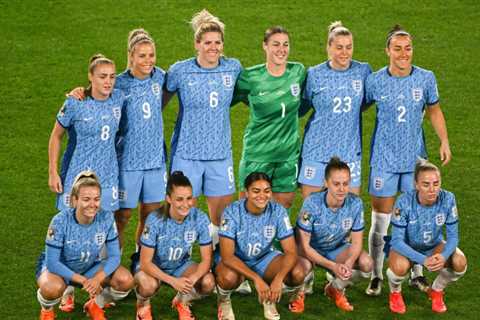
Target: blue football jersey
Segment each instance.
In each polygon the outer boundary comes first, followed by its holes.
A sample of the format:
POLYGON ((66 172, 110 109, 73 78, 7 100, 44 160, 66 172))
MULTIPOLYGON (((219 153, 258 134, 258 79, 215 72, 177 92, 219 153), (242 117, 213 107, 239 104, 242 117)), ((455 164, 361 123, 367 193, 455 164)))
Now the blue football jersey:
POLYGON ((328 207, 326 201, 327 191, 314 193, 305 199, 301 211, 297 218, 297 227, 311 234, 311 238, 310 243, 311 247, 318 251, 323 252, 332 250, 342 245, 347 242, 347 238, 350 232, 356 232, 364 230, 364 212, 362 200, 357 196, 353 194, 348 194, 342 207, 334 211, 328 207))
POLYGON ((328 162, 332 156, 337 156, 345 162, 352 162, 361 160, 362 147, 361 142, 361 108, 364 101, 364 84, 367 77, 371 72, 370 64, 353 61, 347 70, 338 70, 332 69, 328 61, 308 69, 306 87, 304 93, 304 98, 315 109, 305 129, 302 151, 302 159, 323 162, 328 162))
POLYGON ((197 241, 200 246, 211 245, 212 241, 208 227, 210 223, 208 216, 200 210, 196 208, 191 208, 189 213, 182 223, 156 212, 149 215, 146 221, 144 229, 140 239, 142 245, 155 249, 153 261, 161 270, 174 270, 190 259, 193 245, 197 241))
POLYGON ((229 238, 235 241, 235 255, 243 261, 252 261, 260 259, 266 254, 274 250, 273 245, 273 239, 282 240, 293 235, 293 230, 286 209, 276 202, 270 201, 262 214, 256 215, 249 212, 246 208, 246 199, 241 199, 228 206, 224 211, 222 218, 221 226, 219 230, 219 236, 229 238))
POLYGON ((92 170, 98 175, 102 188, 113 187, 118 186, 118 167, 117 156, 115 148, 115 137, 118 130, 122 107, 125 99, 124 94, 119 90, 113 90, 112 94, 107 100, 101 101, 89 97, 84 100, 80 101, 73 98, 68 98, 58 113, 57 118, 58 123, 68 131, 68 143, 63 158, 60 176, 61 176, 65 192, 69 192, 78 173, 85 170, 92 170))
POLYGON ((444 226, 454 225, 458 223, 458 217, 455 196, 450 192, 441 189, 436 203, 431 206, 423 206, 418 202, 416 189, 408 192, 401 194, 396 201, 391 222, 393 226, 392 235, 392 245, 395 250, 395 241, 399 240, 405 243, 413 249, 417 251, 426 251, 438 245, 443 239, 443 230, 444 226), (401 235, 400 239, 397 235, 401 235))
POLYGON ((165 158, 162 109, 162 88, 164 84, 165 77, 165 73, 162 69, 155 67, 151 75, 143 80, 135 78, 128 70, 119 75, 117 78, 115 87, 123 91, 126 97, 125 103, 123 107, 119 133, 117 137, 117 150, 120 170, 146 170, 160 168, 164 167, 165 162, 165 158))
POLYGON ((196 57, 173 64, 167 74, 166 87, 169 92, 177 92, 179 100, 179 112, 172 139, 171 154, 189 160, 217 160, 231 157, 231 139, 230 108, 236 80, 242 68, 239 60, 228 58, 221 58, 218 66, 211 69, 202 68, 197 62, 196 57))
POLYGON ((413 172, 418 156, 425 156, 425 145, 423 139, 422 123, 424 114, 425 106, 434 105, 439 101, 436 79, 432 72, 418 67, 413 66, 411 74, 405 77, 395 77, 390 74, 387 66, 369 76, 366 82, 366 90, 367 102, 375 102, 377 106, 376 122, 372 140, 370 166, 374 168, 396 173, 413 172))
POLYGON ((46 247, 53 247, 61 250, 60 262, 75 273, 82 274, 88 270, 96 263, 102 261, 103 256, 102 251, 107 242, 115 241, 118 237, 117 229, 114 219, 113 213, 109 211, 99 210, 91 224, 81 224, 76 220, 74 207, 62 211, 53 217, 47 232, 46 241, 46 247))

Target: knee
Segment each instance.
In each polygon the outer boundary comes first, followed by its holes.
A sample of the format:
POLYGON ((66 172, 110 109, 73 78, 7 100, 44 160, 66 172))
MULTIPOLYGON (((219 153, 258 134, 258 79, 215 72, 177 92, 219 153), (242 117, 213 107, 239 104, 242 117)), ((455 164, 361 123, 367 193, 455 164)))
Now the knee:
POLYGON ((292 269, 290 273, 290 278, 293 286, 299 285, 303 283, 308 272, 308 271, 299 264, 297 262, 297 265, 292 269))
POLYGON ((111 286, 116 290, 121 291, 126 291, 130 290, 134 287, 135 283, 135 281, 133 277, 130 273, 130 272, 126 270, 122 270, 121 272, 116 272, 113 277, 111 286))
POLYGON ((222 269, 224 269, 217 273, 216 280, 217 284, 222 288, 226 290, 230 290, 235 289, 238 285, 240 281, 240 277, 239 276, 236 272, 222 268, 222 269))
POLYGON ((215 286, 215 279, 212 273, 208 272, 210 273, 208 273, 202 277, 201 282, 200 294, 208 294, 212 292, 215 286))
POLYGON ((452 259, 452 267, 455 272, 462 272, 466 270, 467 264, 467 259, 465 255, 459 250, 458 250, 453 254, 452 259))
POLYGON ((136 276, 135 281, 137 285, 136 289, 139 294, 144 297, 150 297, 154 295, 158 288, 158 280, 157 282, 154 278, 148 277, 137 277, 136 276))
POLYGON ((402 257, 397 257, 393 258, 393 256, 389 261, 389 267, 396 275, 401 276, 405 276, 408 272, 410 268, 410 263, 406 258, 402 257))
POLYGON ((58 281, 50 281, 45 283, 40 286, 40 291, 43 297, 48 300, 53 300, 61 297, 66 287, 66 285, 65 284, 58 281))
POLYGON ((367 254, 363 254, 365 255, 361 255, 359 259, 359 265, 360 271, 364 272, 365 273, 369 273, 372 271, 373 267, 373 259, 367 254))

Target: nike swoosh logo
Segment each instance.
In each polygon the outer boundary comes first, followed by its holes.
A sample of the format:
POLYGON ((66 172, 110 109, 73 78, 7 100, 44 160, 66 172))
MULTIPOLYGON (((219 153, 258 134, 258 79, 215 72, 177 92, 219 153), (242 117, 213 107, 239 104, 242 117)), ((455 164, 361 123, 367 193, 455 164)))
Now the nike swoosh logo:
POLYGON ((384 100, 388 98, 388 94, 387 96, 381 96, 381 100, 384 100))
POLYGON ((193 86, 198 82, 194 81, 189 81, 188 84, 189 86, 193 86))
POLYGON ((321 91, 323 91, 329 88, 327 87, 320 87, 319 90, 321 91))
POLYGON ((90 117, 82 119, 85 121, 89 121, 93 120, 93 117, 90 117))
POLYGON ((263 96, 269 93, 267 92, 259 92, 258 96, 259 94, 259 96, 263 96))

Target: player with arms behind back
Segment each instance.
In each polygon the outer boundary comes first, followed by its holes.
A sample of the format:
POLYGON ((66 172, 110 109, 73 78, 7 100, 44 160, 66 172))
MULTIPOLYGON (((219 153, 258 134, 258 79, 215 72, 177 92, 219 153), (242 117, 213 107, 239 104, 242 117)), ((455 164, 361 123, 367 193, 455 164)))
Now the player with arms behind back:
POLYGON ((237 77, 241 70, 241 64, 237 59, 223 57, 224 41, 224 23, 204 9, 194 15, 191 21, 191 25, 194 31, 194 44, 197 56, 186 60, 177 62, 171 66, 167 73, 166 90, 172 94, 177 93, 179 101, 179 112, 172 138, 171 151, 171 171, 182 171, 191 181, 195 200, 203 193, 206 197, 211 223, 214 246, 218 240, 218 227, 222 211, 233 199, 235 188, 231 140, 230 107, 237 77))
POLYGON ((389 266, 387 273, 390 289, 389 304, 391 312, 398 313, 406 313, 406 307, 401 292, 401 285, 413 263, 421 264, 429 270, 438 274, 427 293, 432 303, 432 311, 439 313, 448 311, 443 299, 445 287, 450 283, 456 281, 465 274, 467 267, 466 257, 458 247, 458 215, 455 197, 452 193, 441 188, 441 178, 439 169, 434 165, 425 161, 418 161, 415 170, 415 190, 409 191, 399 196, 395 204, 392 222, 393 228, 392 232, 391 247, 388 258, 389 266), (443 237, 443 229, 446 229, 446 242, 443 237))
MULTIPOLYGON (((374 265, 371 281, 366 291, 367 295, 380 295, 383 277, 382 271, 384 255, 383 251, 384 243, 384 237, 387 233, 395 198, 397 192, 405 192, 414 189, 413 173, 416 160, 420 157, 426 157, 426 152, 422 126, 424 112, 427 116, 440 140, 440 158, 445 166, 450 160, 451 156, 445 120, 439 102, 439 98, 435 76, 431 71, 412 65, 413 51, 412 36, 400 27, 396 26, 388 33, 385 50, 390 60, 389 65, 372 74, 367 78, 366 85, 367 103, 375 101, 377 110, 375 127, 371 147, 369 190, 372 200, 372 220, 369 236, 369 246, 370 254, 374 261, 374 265)), ((421 266, 414 268, 415 273, 414 277, 422 277, 421 266)), ((421 287, 429 286, 425 281, 421 281, 421 287)))
MULTIPOLYGON (((302 195, 305 199, 310 193, 320 191, 324 185, 324 176, 325 168, 331 157, 336 156, 348 163, 351 173, 351 182, 350 191, 359 194, 361 179, 361 156, 362 152, 361 139, 361 111, 364 100, 364 83, 371 70, 369 64, 352 60, 353 48, 353 38, 352 33, 338 21, 331 24, 329 28, 327 47, 328 61, 308 69, 305 91, 304 95, 309 106, 313 106, 314 111, 307 124, 302 149, 301 160, 301 168, 298 181, 302 186, 302 195)), ((308 111, 303 108, 302 113, 308 111)))
POLYGON ((120 254, 117 230, 112 212, 100 209, 101 188, 99 179, 92 171, 82 171, 74 180, 71 190, 71 208, 65 209, 55 215, 51 222, 47 233, 45 251, 39 258, 36 274, 38 287, 37 298, 42 307, 40 320, 52 320, 56 317, 53 308, 60 300, 68 284, 82 287, 90 295, 90 299, 83 308, 92 320, 105 320, 103 308, 106 304, 126 297, 134 285, 133 278, 129 271, 120 265, 120 254))
MULTIPOLYGON (((298 164, 300 141, 298 130, 299 121, 298 116, 301 100, 301 90, 306 74, 304 66, 299 63, 287 61, 290 49, 289 35, 286 29, 277 25, 266 30, 263 41, 263 46, 266 56, 266 63, 248 68, 242 72, 236 85, 235 100, 242 101, 249 106, 249 121, 245 130, 243 142, 243 149, 239 172, 239 181, 243 182, 251 172, 264 172, 272 178, 272 184, 273 198, 287 209, 291 207, 294 199, 297 186, 298 164)), ((244 195, 243 184, 240 189, 242 190, 241 197, 244 195)))

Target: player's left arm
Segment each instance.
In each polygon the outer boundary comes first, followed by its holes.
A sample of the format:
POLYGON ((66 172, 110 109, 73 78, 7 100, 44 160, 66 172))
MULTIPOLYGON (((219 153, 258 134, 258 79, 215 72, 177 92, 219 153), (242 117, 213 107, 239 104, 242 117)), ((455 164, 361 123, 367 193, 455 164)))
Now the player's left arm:
POLYGON ((280 241, 281 246, 284 254, 282 266, 275 276, 270 286, 271 290, 271 301, 276 302, 280 299, 282 291, 282 285, 284 280, 288 273, 292 270, 296 263, 298 258, 295 240, 293 234, 285 238, 280 241))
POLYGON ((199 240, 200 252, 201 260, 195 272, 188 277, 192 282, 194 284, 202 277, 209 272, 212 264, 213 256, 212 240, 210 234, 208 227, 210 221, 205 213, 200 216, 200 218, 198 223, 199 227, 199 240))
POLYGON ((364 231, 358 231, 356 232, 351 232, 351 241, 350 254, 345 263, 351 270, 360 255, 362 250, 363 232, 364 231))
POLYGON ((431 105, 426 108, 426 113, 440 141, 440 158, 442 162, 442 165, 446 165, 450 161, 452 156, 449 144, 448 135, 445 118, 443 113, 438 102, 432 105, 431 105))

